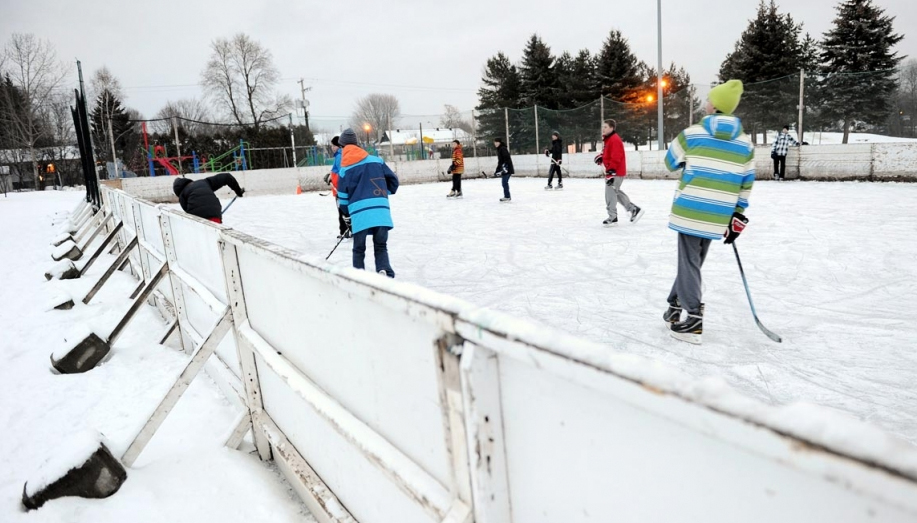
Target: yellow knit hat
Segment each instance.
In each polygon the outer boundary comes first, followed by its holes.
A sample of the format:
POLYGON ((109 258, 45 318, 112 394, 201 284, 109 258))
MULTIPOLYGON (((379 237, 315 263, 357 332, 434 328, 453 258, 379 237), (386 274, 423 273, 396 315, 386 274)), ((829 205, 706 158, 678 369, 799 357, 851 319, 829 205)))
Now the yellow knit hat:
POLYGON ((717 110, 724 114, 731 115, 739 105, 741 97, 744 91, 743 84, 740 80, 733 79, 728 81, 713 88, 708 95, 709 100, 717 110))

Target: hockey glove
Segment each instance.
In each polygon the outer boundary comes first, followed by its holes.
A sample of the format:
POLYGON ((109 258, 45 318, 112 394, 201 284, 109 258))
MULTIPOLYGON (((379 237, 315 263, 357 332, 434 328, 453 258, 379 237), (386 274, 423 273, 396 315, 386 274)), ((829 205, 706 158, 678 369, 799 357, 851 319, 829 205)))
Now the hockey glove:
POLYGON ((238 198, 239 197, 243 197, 245 190, 246 189, 242 188, 240 190, 236 192, 238 198))
POLYGON ((323 181, 327 184, 325 185, 330 185, 331 183, 331 173, 329 172, 324 176, 323 181))
POLYGON ((451 175, 453 171, 454 167, 454 163, 452 166, 451 164, 447 170, 447 174, 451 175))
POLYGON ((550 152, 549 149, 545 149, 544 153, 546 157, 547 156, 550 156, 550 152))
POLYGON ((597 154, 594 159, 594 163, 597 165, 602 165, 603 163, 603 155, 601 154, 597 154))
POLYGON ((606 171, 605 175, 606 179, 606 185, 611 187, 614 183, 616 175, 616 171, 612 169, 611 169, 607 171, 606 171))
POLYGON ((737 212, 734 212, 726 232, 724 244, 732 244, 744 230, 749 220, 741 213, 737 212))
POLYGON ((344 220, 347 230, 348 231, 352 231, 351 224, 351 218, 348 214, 344 216, 344 220))

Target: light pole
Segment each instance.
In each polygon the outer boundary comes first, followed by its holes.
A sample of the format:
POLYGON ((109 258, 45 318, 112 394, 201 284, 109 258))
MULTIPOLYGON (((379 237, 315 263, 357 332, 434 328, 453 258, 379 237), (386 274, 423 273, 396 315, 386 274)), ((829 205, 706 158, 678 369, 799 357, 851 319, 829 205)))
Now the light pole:
POLYGON ((368 146, 369 143, 369 134, 371 130, 371 128, 370 124, 366 123, 365 123, 363 127, 363 129, 365 133, 365 141, 368 146))
MULTIPOLYGON (((648 150, 652 150, 652 121, 651 112, 647 111, 650 116, 648 134, 648 150)), ((651 94, 646 97, 646 99, 649 105, 654 101, 654 96, 651 94)), ((661 107, 661 104, 658 105, 661 107)))
POLYGON ((663 74, 662 70, 663 66, 662 57, 662 29, 661 0, 657 0, 657 20, 658 42, 658 59, 657 82, 657 96, 658 104, 657 117, 658 149, 663 151, 663 86, 663 74))

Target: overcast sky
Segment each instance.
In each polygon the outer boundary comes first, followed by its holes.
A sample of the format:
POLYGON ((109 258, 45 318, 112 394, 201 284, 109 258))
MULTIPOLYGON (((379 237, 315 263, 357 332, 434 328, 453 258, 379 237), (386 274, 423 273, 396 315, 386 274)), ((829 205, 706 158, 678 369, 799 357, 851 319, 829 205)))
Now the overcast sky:
MULTIPOLYGON (((219 1, 167 0, 148 2, 85 0, 74 2, 39 0, 0 0, 0 37, 5 43, 12 32, 30 32, 52 41, 64 61, 82 60, 85 77, 106 64, 126 88, 126 104, 151 117, 167 100, 202 96, 198 83, 213 39, 243 31, 270 48, 283 79, 278 90, 299 99, 299 77, 306 78, 313 127, 335 129, 352 111, 356 98, 375 91, 397 95, 408 121, 434 122, 446 103, 468 110, 473 109, 485 59, 502 50, 516 62, 528 37, 536 31, 557 54, 587 48, 596 53, 612 28, 620 29, 629 39, 637 57, 654 65, 656 60, 656 4, 651 1, 578 0, 574 2, 525 0, 467 0, 460 2, 438 2, 418 0, 338 1, 223 0, 219 1)), ((706 84, 714 80, 720 64, 755 13, 758 0, 663 0, 663 61, 686 67, 694 83, 706 84)), ((779 4, 817 38, 831 26, 836 0, 797 0, 779 4)), ((895 28, 906 37, 898 46, 899 53, 917 58, 917 34, 907 32, 917 26, 917 0, 877 0, 896 19, 895 28)))

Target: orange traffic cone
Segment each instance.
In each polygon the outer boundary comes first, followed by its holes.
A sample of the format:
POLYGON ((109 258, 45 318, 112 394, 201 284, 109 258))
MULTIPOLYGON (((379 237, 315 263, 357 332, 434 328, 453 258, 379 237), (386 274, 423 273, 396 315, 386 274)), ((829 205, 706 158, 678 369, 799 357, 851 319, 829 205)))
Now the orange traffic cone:
POLYGON ((303 191, 301 185, 299 184, 297 185, 296 194, 298 195, 302 194, 303 191))

